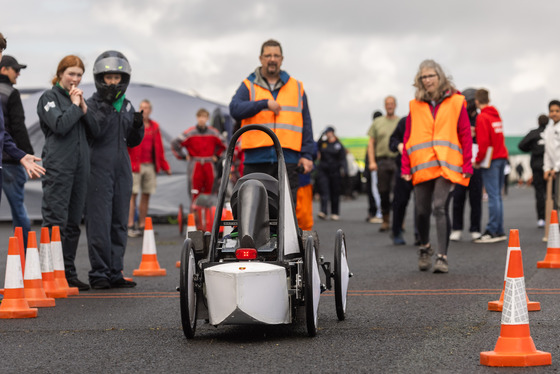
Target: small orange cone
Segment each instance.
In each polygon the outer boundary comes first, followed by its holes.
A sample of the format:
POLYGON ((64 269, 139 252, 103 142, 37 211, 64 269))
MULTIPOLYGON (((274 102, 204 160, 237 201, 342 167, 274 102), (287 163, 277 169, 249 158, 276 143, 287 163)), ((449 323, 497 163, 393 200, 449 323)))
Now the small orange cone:
POLYGON ((68 295, 78 295, 79 291, 77 287, 70 287, 66 279, 63 252, 60 234, 60 230, 59 226, 52 226, 51 249, 53 264, 54 276, 56 284, 59 289, 65 289, 68 295))
POLYGON ((54 276, 53 263, 52 261, 51 246, 49 234, 49 229, 46 227, 42 227, 41 230, 40 246, 39 251, 41 270, 44 289, 47 297, 58 298, 67 298, 67 291, 64 289, 60 289, 56 283, 54 276))
POLYGON ((55 307, 55 298, 47 298, 43 285, 38 249, 37 246, 36 233, 33 231, 29 231, 28 236, 27 258, 23 281, 24 285, 24 295, 30 307, 55 307))
MULTIPOLYGON (((502 312, 504 300, 505 286, 506 281, 508 272, 509 260, 510 253, 512 249, 508 244, 506 260, 506 264, 504 278, 504 282, 502 291, 499 300, 492 301, 488 302, 488 311, 495 311, 502 312)), ((529 301, 527 294, 526 297, 527 307, 528 311, 540 311, 541 309, 540 302, 529 301)))
POLYGON ((547 245, 547 252, 543 261, 537 261, 537 268, 560 268, 560 232, 558 218, 558 214, 556 210, 552 210, 551 213, 549 229, 547 245))
POLYGON ((37 317, 38 310, 35 308, 30 308, 24 294, 23 281, 19 251, 18 239, 15 237, 10 237, 6 267, 4 299, 0 305, 0 318, 4 319, 21 318, 32 318, 37 317))
POLYGON ((24 271, 25 267, 25 247, 24 242, 23 231, 22 227, 16 227, 14 231, 14 236, 18 238, 19 249, 21 265, 22 267, 22 271, 24 271))
POLYGON ((501 330, 494 351, 480 352, 480 364, 488 366, 519 367, 546 365, 551 365, 551 354, 547 352, 537 351, 533 341, 530 335, 529 320, 526 301, 525 285, 521 251, 519 244, 518 230, 510 230, 509 247, 511 248, 508 263, 503 311, 501 322, 501 330))
POLYGON ((157 259, 157 253, 151 217, 146 217, 145 222, 145 229, 143 238, 142 259, 138 269, 133 270, 133 276, 166 276, 166 269, 161 269, 157 259))
MULTIPOLYGON (((188 216, 187 228, 185 238, 186 240, 189 236, 189 232, 196 231, 197 231, 196 225, 195 222, 195 217, 193 213, 189 213, 188 216)), ((176 267, 179 268, 180 268, 181 262, 179 261, 176 262, 176 267)))

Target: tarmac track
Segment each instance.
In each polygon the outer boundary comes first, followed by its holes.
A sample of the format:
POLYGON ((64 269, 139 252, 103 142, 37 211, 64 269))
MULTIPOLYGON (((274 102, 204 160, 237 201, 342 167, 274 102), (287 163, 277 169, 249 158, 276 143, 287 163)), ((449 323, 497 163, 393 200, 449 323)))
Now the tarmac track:
MULTIPOLYGON (((532 337, 538 349, 552 353, 552 366, 526 369, 496 369, 478 365, 480 351, 493 350, 499 334, 501 313, 487 311, 487 302, 499 298, 503 281, 507 243, 475 244, 465 241, 451 243, 449 251, 450 273, 445 275, 418 271, 416 248, 410 245, 413 241, 410 213, 407 219, 406 246, 394 246, 387 233, 378 233, 378 226, 364 222, 366 201, 364 196, 342 203, 341 222, 317 221, 315 226, 320 238, 320 252, 327 261, 332 261, 336 228, 342 228, 346 235, 350 266, 354 275, 349 285, 347 320, 339 322, 336 317, 333 292, 322 294, 319 312, 319 330, 316 338, 307 337, 304 322, 285 326, 223 326, 216 328, 199 322, 195 339, 186 341, 181 330, 178 292, 174 291, 179 281, 175 263, 179 258, 182 240, 175 225, 155 225, 159 264, 168 271, 165 277, 135 277, 137 288, 80 292, 78 296, 57 300, 55 308, 40 308, 38 318, 21 320, 0 320, 1 373, 160 373, 201 372, 217 373, 300 372, 327 373, 351 372, 368 373, 432 373, 557 372, 560 353, 559 330, 560 270, 536 269, 536 262, 544 258, 547 246, 541 241, 543 230, 537 230, 532 189, 510 188, 505 204, 506 229, 519 228, 527 291, 530 299, 541 303, 542 312, 529 312, 532 337)), ((130 239, 125 260, 127 276, 140 262, 142 238, 130 239)), ((0 224, 0 282, 2 286, 10 226, 0 224)), ((88 263, 85 236, 83 234, 76 262, 80 278, 87 279, 88 263)), ((485 203, 483 224, 487 215, 485 203)))

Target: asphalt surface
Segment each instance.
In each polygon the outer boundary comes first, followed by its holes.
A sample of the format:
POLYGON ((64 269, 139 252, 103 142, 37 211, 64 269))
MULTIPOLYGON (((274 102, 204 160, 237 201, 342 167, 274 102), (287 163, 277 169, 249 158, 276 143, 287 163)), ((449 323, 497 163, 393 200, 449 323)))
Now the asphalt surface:
MULTIPOLYGON (((416 249, 413 245, 411 208, 406 221, 406 246, 394 246, 387 233, 378 232, 379 225, 366 223, 366 196, 342 202, 341 221, 317 221, 315 226, 320 238, 320 251, 327 261, 332 261, 336 228, 342 228, 346 234, 349 264, 355 276, 350 280, 346 321, 337 321, 333 293, 323 293, 320 303, 318 335, 312 339, 307 336, 304 323, 282 326, 221 326, 217 328, 199 322, 195 339, 186 341, 181 328, 178 292, 179 272, 174 263, 179 259, 182 239, 175 225, 155 225, 159 264, 168 271, 165 277, 134 277, 139 285, 133 289, 117 289, 82 292, 77 296, 56 300, 55 308, 40 308, 38 318, 18 320, 0 320, 0 373, 162 373, 197 372, 220 373, 297 372, 328 373, 349 372, 372 373, 435 373, 554 372, 559 370, 560 344, 558 337, 560 329, 560 270, 536 269, 536 262, 543 259, 547 244, 542 242, 543 230, 536 227, 533 190, 529 188, 511 188, 504 200, 506 229, 519 229, 526 285, 530 299, 541 303, 541 312, 529 312, 531 335, 538 349, 552 353, 552 366, 523 369, 504 369, 484 367, 479 364, 479 352, 494 349, 500 330, 501 313, 487 311, 487 302, 498 299, 503 283, 507 242, 491 244, 475 244, 465 240, 451 243, 449 250, 449 274, 438 274, 418 271, 416 249)), ((140 263, 142 238, 129 239, 125 262, 125 274, 130 276, 140 263)), ((0 224, 0 285, 3 285, 8 241, 11 230, 9 224, 0 224)), ((89 267, 85 237, 83 231, 77 258, 78 274, 85 281, 89 267)), ((487 216, 487 207, 484 203, 483 225, 487 216)))

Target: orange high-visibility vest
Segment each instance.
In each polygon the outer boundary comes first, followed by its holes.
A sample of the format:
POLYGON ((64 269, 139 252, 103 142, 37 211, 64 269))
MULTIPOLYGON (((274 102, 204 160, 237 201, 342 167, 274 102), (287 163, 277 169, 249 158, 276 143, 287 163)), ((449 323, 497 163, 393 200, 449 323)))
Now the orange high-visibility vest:
POLYGON ((414 185, 443 176, 451 182, 467 186, 470 178, 464 178, 462 174, 463 159, 462 148, 458 138, 457 125, 462 108, 466 105, 464 96, 455 94, 441 102, 434 120, 431 109, 428 103, 415 100, 410 101, 410 113, 411 119, 410 136, 405 146, 409 156, 412 176, 412 181, 414 185))
MULTIPOLYGON (((241 127, 251 124, 259 124, 265 126, 274 131, 278 138, 282 147, 297 151, 301 151, 302 141, 303 119, 302 115, 303 103, 303 84, 295 79, 290 77, 288 81, 280 89, 276 101, 282 108, 278 116, 268 109, 260 111, 255 116, 242 120, 241 127)), ((268 135, 260 131, 250 131, 242 134, 242 149, 248 149, 271 146, 273 143, 268 135)), ((245 79, 244 83, 249 91, 251 101, 274 99, 270 91, 245 79)))

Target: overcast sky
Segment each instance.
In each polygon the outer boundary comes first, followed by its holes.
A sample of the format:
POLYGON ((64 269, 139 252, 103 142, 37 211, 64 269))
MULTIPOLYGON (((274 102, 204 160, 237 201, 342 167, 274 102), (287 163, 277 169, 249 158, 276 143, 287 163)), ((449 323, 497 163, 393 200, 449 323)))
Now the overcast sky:
MULTIPOLYGON (((373 110, 383 108, 383 98, 390 94, 398 98, 397 114, 404 117, 408 112, 408 103, 414 93, 412 82, 420 62, 428 57, 437 60, 451 76, 459 89, 484 87, 490 90, 491 100, 501 113, 506 135, 523 135, 536 125, 538 115, 547 112, 547 103, 554 98, 560 98, 560 30, 559 26, 560 2, 547 0, 519 1, 482 1, 428 0, 422 1, 286 0, 282 1, 212 0, 15 0, 2 2, 0 6, 0 30, 8 40, 7 53, 28 66, 19 77, 17 88, 48 87, 60 59, 68 54, 78 54, 86 64, 85 82, 92 82, 92 67, 95 59, 103 50, 114 49, 124 52, 131 64, 133 82, 158 85, 227 104, 243 79, 259 65, 258 56, 263 41, 273 37, 282 43, 284 54, 283 69, 303 83, 307 93, 316 136, 328 124, 334 125, 339 136, 362 136, 367 133, 373 110)), ((185 118, 185 127, 194 124, 194 118, 185 118)), ((157 120, 157 107, 152 117, 157 120)))

